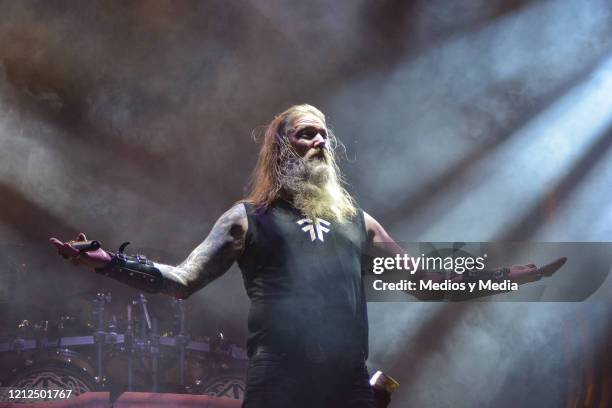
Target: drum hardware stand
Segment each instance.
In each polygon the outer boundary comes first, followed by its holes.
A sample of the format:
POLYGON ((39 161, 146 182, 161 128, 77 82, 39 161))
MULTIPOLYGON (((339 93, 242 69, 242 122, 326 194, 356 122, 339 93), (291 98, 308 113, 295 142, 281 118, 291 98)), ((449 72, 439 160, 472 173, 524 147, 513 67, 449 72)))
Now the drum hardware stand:
POLYGON ((43 320, 40 326, 41 330, 39 335, 39 331, 36 331, 35 341, 36 339, 36 348, 43 348, 47 346, 48 340, 47 331, 48 333, 48 320, 43 320))
POLYGON ((225 338, 223 332, 218 331, 213 338, 211 338, 209 342, 210 346, 210 350, 213 363, 213 366, 217 369, 227 369, 228 365, 226 364, 225 360, 227 356, 232 356, 231 348, 231 344, 225 338))
POLYGON ((210 342, 210 348, 211 352, 215 353, 226 354, 230 351, 232 345, 225 340, 223 332, 218 331, 215 336, 210 342))
POLYGON ((34 325, 35 328, 40 329, 40 332, 35 330, 35 348, 43 350, 49 348, 57 348, 57 355, 61 352, 62 347, 61 343, 62 339, 61 335, 58 335, 56 340, 49 340, 49 320, 43 320, 43 321, 34 325))
POLYGON ((25 348, 26 336, 26 330, 31 326, 31 322, 28 320, 22 320, 18 325, 18 337, 13 340, 12 349, 16 351, 19 356, 25 348))
POLYGON ((119 340, 119 335, 117 332, 117 319, 115 315, 113 315, 112 321, 108 323, 107 330, 108 330, 105 337, 105 344, 117 344, 119 340))
POLYGON ((176 338, 176 344, 179 349, 179 383, 181 386, 185 385, 184 373, 185 369, 185 350, 187 345, 190 341, 189 335, 186 333, 185 326, 185 316, 184 303, 182 299, 173 299, 172 301, 176 312, 174 316, 179 319, 179 332, 176 338))
POLYGON ((127 377, 128 375, 127 391, 133 391, 133 367, 134 337, 134 331, 132 319, 132 305, 128 303, 127 308, 127 325, 126 332, 124 336, 124 346, 127 353, 128 366, 128 370, 127 377))
MULTIPOLYGON (((152 326, 146 303, 147 303, 147 300, 141 292, 138 299, 131 301, 132 305, 140 305, 142 310, 143 315, 146 326, 140 321, 138 325, 139 327, 139 337, 134 337, 133 343, 135 351, 145 352, 147 348, 147 329, 151 330, 152 326)), ((132 325, 136 327, 136 324, 132 325)))
MULTIPOLYGON (((149 330, 152 328, 150 317, 148 311, 147 305, 147 300, 145 296, 141 293, 140 292, 138 300, 132 301, 132 304, 135 305, 140 304, 142 308, 144 318, 146 322, 147 326, 149 330)), ((145 330, 143 326, 142 332, 143 338, 145 334, 145 330)))
POLYGON ((111 297, 110 293, 106 294, 102 293, 98 293, 96 297, 92 302, 94 305, 94 315, 97 315, 97 329, 94 333, 94 343, 96 346, 96 351, 97 375, 95 378, 99 384, 103 385, 104 381, 103 374, 103 366, 102 357, 104 344, 109 340, 107 334, 111 334, 105 332, 104 321, 104 313, 105 305, 111 301, 111 297))
MULTIPOLYGON (((157 323, 155 320, 155 328, 153 328, 147 306, 147 299, 141 292, 137 300, 132 301, 132 305, 139 305, 141 306, 144 319, 146 326, 142 324, 140 326, 140 339, 134 339, 132 342, 135 349, 140 352, 140 356, 144 360, 146 352, 152 355, 152 379, 155 393, 157 389, 158 379, 159 337, 157 330, 157 323), (149 339, 149 334, 147 331, 152 332, 149 339)), ((133 365, 129 364, 129 368, 130 372, 128 378, 132 376, 133 365)), ((129 385, 131 388, 131 380, 129 385)))
POLYGON ((158 326, 157 319, 153 317, 152 324, 152 332, 150 336, 150 345, 149 350, 151 355, 152 373, 153 387, 152 392, 156 393, 158 390, 158 380, 159 358, 159 346, 160 342, 159 341, 158 326))
POLYGON ((13 341, 12 350, 16 351, 18 355, 20 354, 25 347, 25 340, 26 339, 18 337, 20 338, 15 338, 13 341))

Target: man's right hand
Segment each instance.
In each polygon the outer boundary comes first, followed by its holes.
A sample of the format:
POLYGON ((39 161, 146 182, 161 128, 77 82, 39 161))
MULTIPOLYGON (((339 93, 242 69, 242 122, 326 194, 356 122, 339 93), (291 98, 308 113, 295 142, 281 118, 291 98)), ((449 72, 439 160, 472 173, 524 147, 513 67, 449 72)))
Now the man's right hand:
MULTIPOLYGON (((101 248, 93 251, 81 252, 70 245, 70 241, 65 242, 61 241, 56 238, 50 238, 50 243, 57 248, 60 255, 66 259, 70 259, 73 265, 81 265, 93 268, 104 268, 111 260, 111 255, 101 248)), ((87 239, 84 233, 79 233, 75 241, 86 241, 87 239)))

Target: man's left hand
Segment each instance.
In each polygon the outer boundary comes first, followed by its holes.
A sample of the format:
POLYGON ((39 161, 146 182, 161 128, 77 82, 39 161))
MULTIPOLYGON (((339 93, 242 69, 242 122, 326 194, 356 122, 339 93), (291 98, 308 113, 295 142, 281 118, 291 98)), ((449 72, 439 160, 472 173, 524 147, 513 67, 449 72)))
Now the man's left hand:
POLYGON ((508 274, 508 278, 515 282, 521 284, 536 281, 540 279, 544 276, 550 276, 553 274, 563 266, 567 260, 567 257, 563 257, 541 267, 537 267, 535 264, 517 265, 511 266, 508 274))

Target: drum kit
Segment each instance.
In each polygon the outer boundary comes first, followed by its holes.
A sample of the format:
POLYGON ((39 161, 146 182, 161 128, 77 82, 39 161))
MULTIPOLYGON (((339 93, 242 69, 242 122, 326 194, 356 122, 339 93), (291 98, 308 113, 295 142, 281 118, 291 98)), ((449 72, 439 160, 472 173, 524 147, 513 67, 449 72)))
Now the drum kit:
POLYGON ((20 320, 11 338, 0 342, 0 364, 5 375, 1 376, 0 401, 7 401, 4 395, 8 389, 23 388, 72 390, 71 397, 90 391, 109 391, 112 398, 125 391, 167 392, 197 394, 242 399, 245 389, 246 351, 227 341, 222 333, 217 333, 211 338, 193 338, 187 333, 185 304, 179 299, 171 299, 172 318, 159 320, 150 313, 147 298, 142 294, 125 305, 125 318, 118 319, 116 314, 105 318, 112 299, 110 293, 97 293, 80 308, 89 312, 76 315, 64 315, 53 321, 45 320, 36 321, 20 320))

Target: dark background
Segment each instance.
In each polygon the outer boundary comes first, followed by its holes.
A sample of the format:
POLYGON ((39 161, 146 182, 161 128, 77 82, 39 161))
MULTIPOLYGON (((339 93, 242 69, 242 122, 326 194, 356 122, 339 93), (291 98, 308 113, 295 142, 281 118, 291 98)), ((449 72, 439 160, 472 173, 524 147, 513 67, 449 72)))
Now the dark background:
MULTIPOLYGON (((0 1, 0 235, 2 315, 32 313, 31 304, 36 303, 48 317, 69 310, 98 289, 111 290, 120 307, 137 292, 63 263, 46 242, 50 235, 68 239, 81 230, 113 249, 126 240, 151 257, 170 264, 180 262, 205 236, 217 217, 243 195, 259 147, 251 134, 290 105, 307 102, 320 107, 347 149, 341 166, 359 204, 381 222, 398 241, 610 241, 612 236, 612 5, 606 0, 529 1, 509 0, 413 1, 165 1, 0 1)), ((611 398, 610 299, 610 281, 584 303, 471 303, 458 304, 370 303, 371 369, 383 368, 402 383, 392 406, 470 407, 479 406, 602 406, 611 398)), ((207 335, 219 329, 239 345, 244 342, 248 302, 236 267, 188 300, 193 331, 207 335)), ((154 306, 167 308, 168 297, 151 296, 154 306)), ((3 331, 10 332, 9 317, 3 331)))

